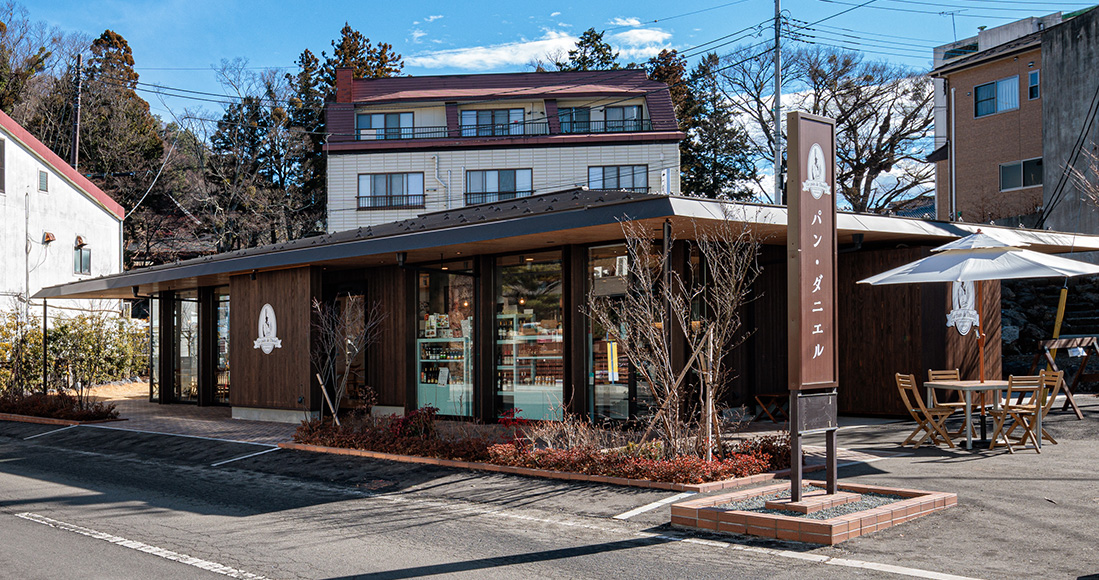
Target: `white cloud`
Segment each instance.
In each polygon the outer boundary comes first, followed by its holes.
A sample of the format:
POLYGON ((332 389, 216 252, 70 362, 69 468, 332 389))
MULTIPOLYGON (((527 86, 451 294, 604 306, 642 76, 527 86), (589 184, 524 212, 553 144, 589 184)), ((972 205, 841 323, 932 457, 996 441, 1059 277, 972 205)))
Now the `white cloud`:
POLYGON ((445 16, 440 14, 441 15, 430 15, 424 18, 424 22, 425 22, 429 23, 442 18, 445 16))
POLYGON ((573 48, 578 38, 564 31, 546 30, 541 38, 487 46, 479 46, 422 53, 405 57, 405 61, 409 66, 428 68, 452 68, 476 70, 488 70, 507 66, 524 65, 537 58, 543 58, 546 54, 566 51, 573 48))
POLYGON ((549 17, 553 18, 558 16, 561 15, 561 12, 557 11, 550 13, 549 17))
POLYGON ((641 25, 641 21, 635 17, 616 17, 608 21, 608 25, 613 26, 630 26, 635 27, 641 25))
POLYGON ((422 38, 428 33, 420 29, 413 29, 410 33, 411 39, 413 43, 420 43, 422 38))
POLYGON ((644 29, 638 28, 612 34, 609 40, 617 44, 624 45, 628 47, 637 47, 656 44, 662 44, 671 38, 672 34, 658 29, 644 29))

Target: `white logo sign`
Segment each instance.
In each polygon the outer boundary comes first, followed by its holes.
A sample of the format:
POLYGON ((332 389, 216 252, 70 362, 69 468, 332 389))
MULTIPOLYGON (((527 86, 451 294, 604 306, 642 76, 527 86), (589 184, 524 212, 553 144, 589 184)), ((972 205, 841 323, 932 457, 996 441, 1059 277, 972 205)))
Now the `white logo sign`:
POLYGON ((831 194, 831 188, 826 179, 826 161, 822 148, 818 143, 814 143, 810 149, 807 161, 807 175, 808 179, 803 182, 802 187, 802 191, 809 191, 814 199, 820 199, 822 195, 831 194))
POLYGON ((974 325, 979 325, 979 315, 975 308, 975 294, 973 281, 955 282, 952 285, 952 302, 953 308, 947 317, 947 327, 954 326, 961 336, 967 335, 974 325))
POLYGON ((274 348, 282 348, 281 340, 277 338, 277 324, 274 310, 270 304, 265 304, 260 311, 258 325, 258 337, 254 342, 254 348, 262 350, 264 354, 270 354, 274 348))

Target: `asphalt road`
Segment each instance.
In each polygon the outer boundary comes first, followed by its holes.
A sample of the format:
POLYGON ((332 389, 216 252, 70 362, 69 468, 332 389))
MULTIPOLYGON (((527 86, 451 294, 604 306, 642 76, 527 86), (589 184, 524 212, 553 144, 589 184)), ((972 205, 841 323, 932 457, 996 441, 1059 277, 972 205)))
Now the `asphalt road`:
MULTIPOLYGON (((622 521, 612 516, 671 497, 673 493, 507 476, 281 450, 214 466, 218 463, 270 449, 262 446, 86 427, 59 430, 55 427, 0 422, 0 576, 17 578, 207 578, 410 578, 434 576, 477 578, 850 578, 950 577, 943 565, 903 551, 857 550, 684 533, 667 527, 668 509, 665 505, 622 521)), ((882 541, 901 542, 930 516, 883 534, 882 541)))

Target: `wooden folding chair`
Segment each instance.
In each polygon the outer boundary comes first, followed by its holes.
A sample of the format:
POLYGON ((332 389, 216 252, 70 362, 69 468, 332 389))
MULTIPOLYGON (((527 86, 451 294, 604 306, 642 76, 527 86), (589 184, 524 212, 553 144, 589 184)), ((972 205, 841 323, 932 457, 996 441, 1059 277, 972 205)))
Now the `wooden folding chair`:
MULTIPOLYGON (((1044 424, 1046 418, 1053 405, 1054 401, 1065 385, 1064 376, 1064 371, 1043 371, 1040 376, 1042 377, 1042 393, 1038 400, 1044 401, 1041 405, 1042 420, 1044 424)), ((1054 444, 1058 443, 1047 431, 1043 425, 1041 435, 1042 439, 1054 444)), ((1010 436, 1019 424, 1013 423, 1005 434, 1005 438, 1010 436)))
POLYGON ((1015 452, 1008 434, 1019 426, 1025 431, 1015 444, 1025 446, 1028 438, 1034 443, 1036 451, 1041 452, 1034 432, 1036 415, 1039 411, 1039 401, 1045 379, 1044 369, 1039 375, 1009 376, 1008 388, 998 407, 990 411, 996 422, 989 449, 994 449, 998 443, 1000 435, 1004 436, 1004 442, 1010 454, 1015 452), (1014 419, 1014 424, 1005 432, 1004 428, 1008 419, 1014 419), (1032 395, 1026 401, 1022 402, 1028 392, 1032 395))
POLYGON ((938 445, 939 437, 953 449, 954 444, 943 428, 943 424, 948 416, 955 411, 945 408, 939 409, 935 408, 929 409, 925 405, 917 387, 915 376, 910 374, 906 375, 897 373, 896 378, 898 389, 905 407, 918 425, 902 444, 904 446, 913 442, 917 435, 924 433, 912 446, 917 449, 928 438, 933 445, 938 445))
MULTIPOLYGON (((957 399, 953 401, 939 401, 936 388, 928 387, 924 386, 929 389, 933 408, 946 409, 952 409, 956 412, 960 411, 964 413, 965 405, 964 399, 959 391, 949 391, 955 394, 955 398, 947 394, 947 397, 957 399)), ((928 381, 956 381, 960 380, 960 372, 957 368, 946 370, 928 370, 928 381)), ((964 434, 965 428, 964 424, 955 432, 950 432, 950 435, 959 436, 964 434)), ((975 426, 970 426, 974 436, 976 436, 976 430, 975 426)))

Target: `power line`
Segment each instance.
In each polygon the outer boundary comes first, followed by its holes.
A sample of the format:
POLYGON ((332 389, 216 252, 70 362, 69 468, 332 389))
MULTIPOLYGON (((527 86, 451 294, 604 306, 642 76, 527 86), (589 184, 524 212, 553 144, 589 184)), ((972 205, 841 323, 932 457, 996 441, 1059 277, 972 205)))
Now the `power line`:
MULTIPOLYGON (((940 11, 934 11, 882 6, 867 6, 870 8, 895 12, 900 12, 926 14, 941 16, 944 13, 940 11)), ((1017 17, 992 15, 968 14, 959 11, 955 16, 962 17, 1009 20, 1016 20, 1017 17)), ((839 5, 854 6, 855 8, 866 6, 866 4, 856 4, 839 0, 819 0, 822 2, 839 5)), ((945 6, 948 8, 955 8, 952 6, 945 6)))

